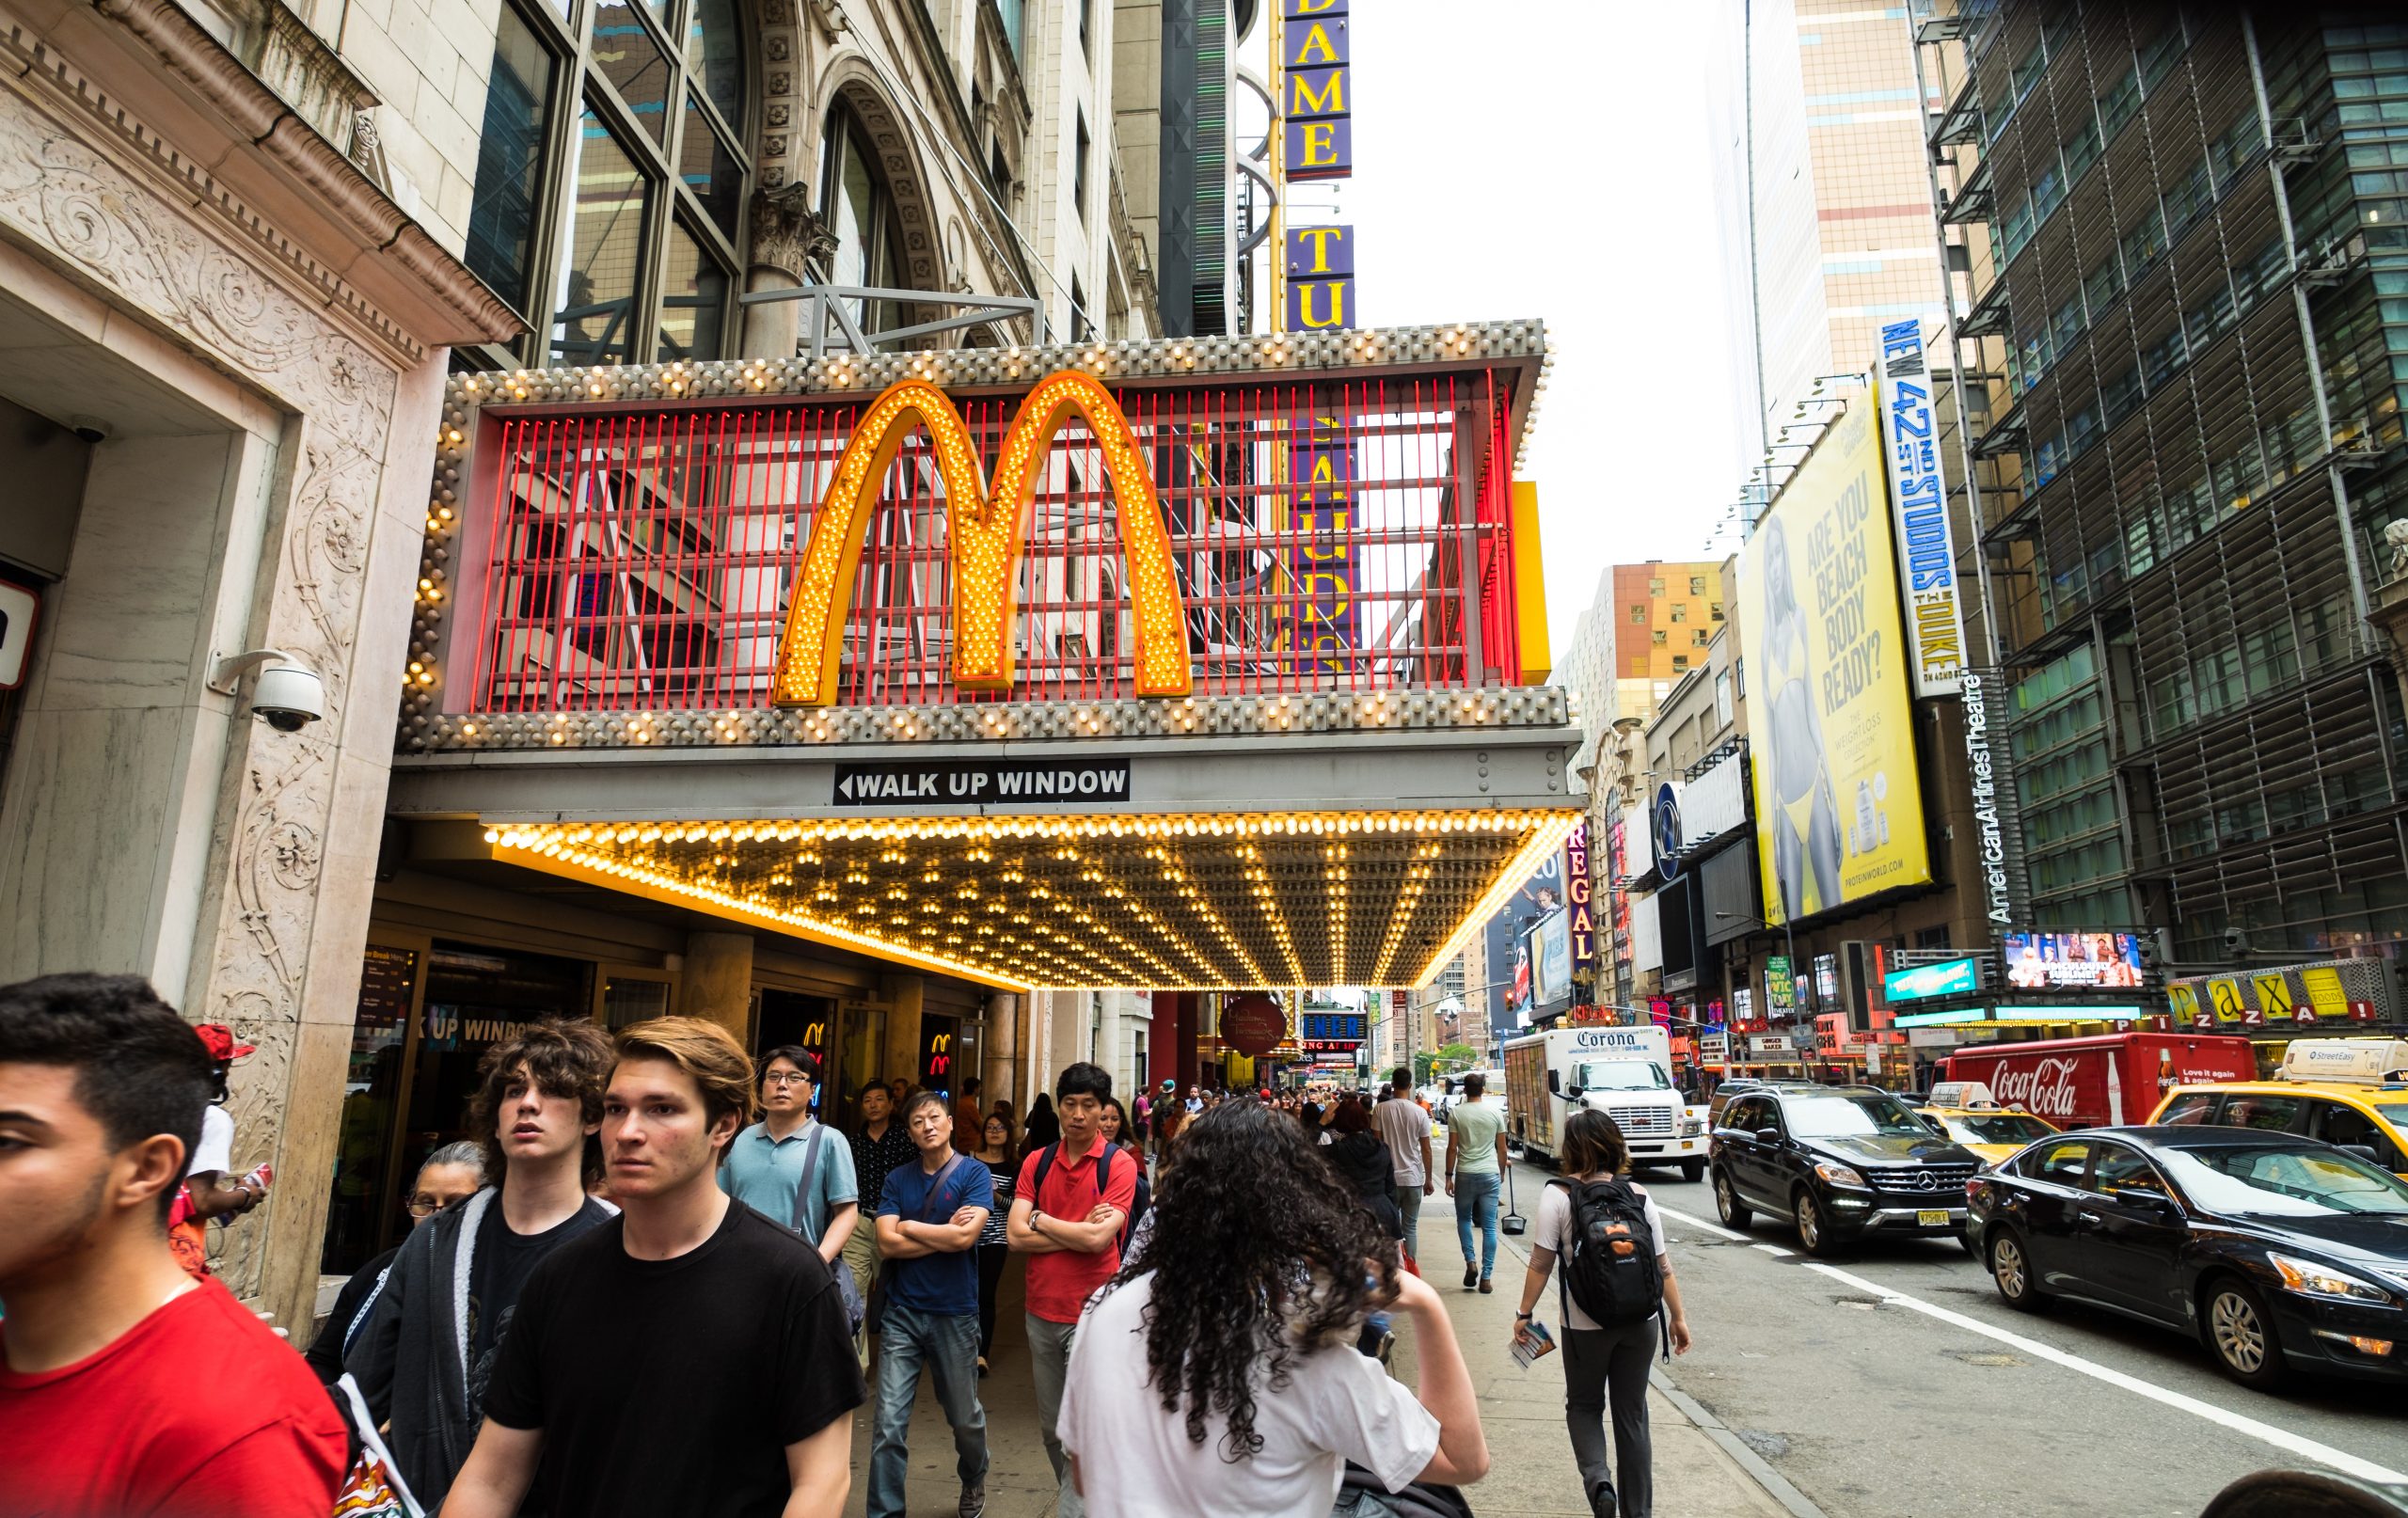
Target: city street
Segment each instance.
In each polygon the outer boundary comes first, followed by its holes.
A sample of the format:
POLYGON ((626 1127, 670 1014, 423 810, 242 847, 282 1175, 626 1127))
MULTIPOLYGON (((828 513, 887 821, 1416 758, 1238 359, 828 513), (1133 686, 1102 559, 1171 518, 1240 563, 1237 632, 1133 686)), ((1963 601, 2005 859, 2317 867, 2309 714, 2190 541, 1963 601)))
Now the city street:
MULTIPOLYGON (((2193 1516, 2228 1481, 2257 1469, 2363 1462, 2352 1473, 2379 1479, 2408 1480, 2408 1430, 2391 1388, 2305 1380, 2281 1396, 2262 1396, 2222 1378, 2198 1344, 2097 1310, 2061 1304, 2038 1316, 2006 1309, 1981 1267, 1952 1242, 1882 1241, 1833 1265, 1805 1259, 1787 1225, 1759 1218, 1743 1238, 1717 1225, 1710 1188, 1664 1175, 1642 1178, 1662 1210, 1698 1346, 1665 1373, 1825 1512, 1868 1518, 1950 1513, 2111 1512, 2163 1518, 2193 1516)), ((1533 1186, 1520 1188, 1523 1212, 1534 1213, 1533 1186)))

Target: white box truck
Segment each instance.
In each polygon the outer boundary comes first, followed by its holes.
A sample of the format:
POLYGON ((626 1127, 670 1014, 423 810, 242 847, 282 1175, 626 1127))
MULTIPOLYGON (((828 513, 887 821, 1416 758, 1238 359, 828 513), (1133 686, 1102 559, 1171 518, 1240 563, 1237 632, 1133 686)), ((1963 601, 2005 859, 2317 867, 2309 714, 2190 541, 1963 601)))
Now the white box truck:
POLYGON ((1702 1179, 1705 1162, 1704 1115, 1688 1105, 1671 1079, 1669 1033, 1653 1025, 1635 1027, 1581 1027, 1554 1030, 1509 1041, 1505 1047, 1509 1133, 1527 1151, 1558 1160, 1563 1125, 1583 1107, 1611 1115, 1626 1140, 1635 1166, 1677 1165, 1686 1180, 1702 1179))

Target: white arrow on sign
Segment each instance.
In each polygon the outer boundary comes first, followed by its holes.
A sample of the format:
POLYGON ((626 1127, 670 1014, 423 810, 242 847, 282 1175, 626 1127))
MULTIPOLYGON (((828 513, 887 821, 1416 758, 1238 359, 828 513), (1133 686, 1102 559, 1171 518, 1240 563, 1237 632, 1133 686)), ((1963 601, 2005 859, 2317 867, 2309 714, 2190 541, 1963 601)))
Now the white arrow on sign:
POLYGON ((839 779, 837 788, 840 796, 847 799, 850 799, 852 795, 853 777, 848 774, 839 779))

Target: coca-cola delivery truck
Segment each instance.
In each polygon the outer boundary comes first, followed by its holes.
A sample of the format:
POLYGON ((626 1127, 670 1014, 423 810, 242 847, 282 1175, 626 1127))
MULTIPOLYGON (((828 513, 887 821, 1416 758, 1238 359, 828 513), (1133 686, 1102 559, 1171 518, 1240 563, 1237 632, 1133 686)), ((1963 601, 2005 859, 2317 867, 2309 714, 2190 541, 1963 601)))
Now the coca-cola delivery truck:
POLYGON ((2146 1123, 2166 1091, 2178 1084, 2257 1079, 2256 1056, 2249 1039, 2232 1036, 2127 1033, 2107 1036, 1959 1048, 1940 1062, 1946 1080, 1984 1082, 2001 1106, 2020 1107, 2066 1129, 2146 1123))

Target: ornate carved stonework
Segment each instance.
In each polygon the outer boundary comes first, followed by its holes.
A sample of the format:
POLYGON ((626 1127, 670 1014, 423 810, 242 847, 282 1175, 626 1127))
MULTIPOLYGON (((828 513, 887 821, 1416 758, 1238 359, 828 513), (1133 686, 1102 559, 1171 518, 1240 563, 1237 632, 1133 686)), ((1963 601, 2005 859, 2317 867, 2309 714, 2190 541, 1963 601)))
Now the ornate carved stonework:
MULTIPOLYGON (((375 506, 401 371, 422 350, 354 293, 343 300, 318 287, 306 256, 195 166, 179 159, 119 101, 95 111, 98 91, 47 43, 38 68, 0 80, 0 234, 29 246, 261 391, 300 421, 283 435, 296 451, 285 497, 271 511, 282 538, 260 598, 268 610, 251 634, 322 674, 329 719, 295 735, 244 721, 233 730, 227 767, 236 778, 230 819, 220 817, 200 941, 215 960, 195 970, 186 1013, 227 1022, 261 1053, 238 1067, 232 1083, 241 1170, 276 1156, 309 982, 341 986, 356 973, 356 944, 314 944, 321 864, 331 834, 356 841, 377 818, 334 815, 337 744, 352 687, 372 530, 380 530, 375 506)), ((260 1292, 272 1208, 324 1208, 323 1179, 293 1175, 244 1227, 227 1231, 221 1272, 239 1295, 260 1292)), ((0 52, 22 50, 32 40, 22 24, 0 13, 0 52)))
POLYGON ((777 270, 799 282, 822 277, 812 269, 825 269, 839 242, 832 227, 811 207, 809 186, 798 183, 756 191, 752 210, 752 261, 754 266, 777 270))

